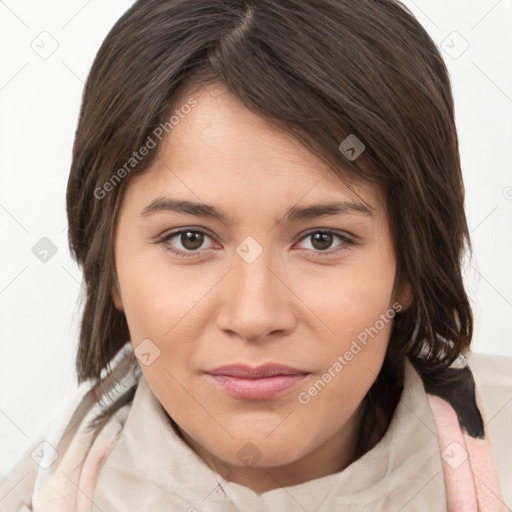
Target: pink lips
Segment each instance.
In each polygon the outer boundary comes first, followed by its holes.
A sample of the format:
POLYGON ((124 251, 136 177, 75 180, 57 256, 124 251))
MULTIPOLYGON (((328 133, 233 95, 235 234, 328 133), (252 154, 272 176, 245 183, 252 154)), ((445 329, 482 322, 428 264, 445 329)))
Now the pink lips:
POLYGON ((206 372, 218 386, 231 395, 240 398, 252 400, 262 400, 275 398, 282 395, 297 385, 305 379, 309 373, 288 366, 277 364, 266 364, 261 366, 252 368, 246 365, 230 365, 222 366, 210 371, 206 372))

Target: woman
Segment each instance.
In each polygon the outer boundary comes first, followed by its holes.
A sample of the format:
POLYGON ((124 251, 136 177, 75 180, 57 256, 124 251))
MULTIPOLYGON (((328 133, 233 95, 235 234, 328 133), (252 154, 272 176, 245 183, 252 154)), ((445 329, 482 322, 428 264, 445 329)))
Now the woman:
POLYGON ((136 2, 111 30, 98 53, 85 86, 67 193, 70 250, 83 269, 87 291, 76 364, 81 393, 3 483, 0 505, 5 511, 312 510, 451 510, 506 510, 512 503, 512 474, 508 433, 512 419, 512 360, 470 352, 473 319, 461 272, 461 260, 470 243, 464 211, 464 195, 449 78, 438 49, 409 11, 396 1, 149 0, 136 2))

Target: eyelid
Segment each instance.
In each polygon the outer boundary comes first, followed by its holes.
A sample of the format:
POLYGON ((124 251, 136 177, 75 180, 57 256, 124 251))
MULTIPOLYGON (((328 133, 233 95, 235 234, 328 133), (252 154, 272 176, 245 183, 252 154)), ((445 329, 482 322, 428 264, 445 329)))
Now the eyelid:
POLYGON ((314 228, 306 230, 306 232, 299 236, 299 241, 306 237, 314 233, 325 233, 337 235, 345 239, 353 240, 357 238, 356 236, 348 233, 344 231, 338 230, 331 228, 314 228))
POLYGON ((202 249, 195 251, 187 251, 171 249, 169 246, 170 245, 169 240, 184 233, 189 232, 199 233, 205 235, 211 239, 215 239, 207 230, 203 228, 193 227, 182 227, 169 232, 161 236, 157 239, 155 243, 161 243, 165 245, 167 249, 176 254, 193 257, 194 256, 205 252, 209 252, 212 249, 202 249))
POLYGON ((191 226, 193 227, 187 227, 177 228, 174 230, 168 232, 160 237, 161 240, 167 240, 173 237, 186 232, 192 232, 204 234, 210 237, 210 238, 214 238, 206 229, 202 228, 195 227, 191 226))
POLYGON ((321 251, 307 250, 316 256, 324 255, 335 254, 345 249, 344 245, 354 246, 356 243, 355 236, 346 234, 346 233, 336 230, 328 228, 314 228, 301 235, 298 241, 299 243, 313 234, 317 233, 330 234, 337 237, 341 240, 340 244, 334 248, 321 251))

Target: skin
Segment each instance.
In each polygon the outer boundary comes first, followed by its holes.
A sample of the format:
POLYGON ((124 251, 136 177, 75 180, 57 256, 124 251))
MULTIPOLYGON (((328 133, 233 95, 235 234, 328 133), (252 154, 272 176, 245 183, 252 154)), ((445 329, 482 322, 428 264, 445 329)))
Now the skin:
POLYGON ((121 204, 115 235, 117 285, 112 291, 116 307, 125 312, 134 348, 148 338, 161 352, 149 366, 140 366, 154 394, 177 426, 180 436, 207 464, 229 481, 237 482, 259 493, 321 477, 341 470, 354 460, 354 448, 362 399, 372 385, 383 363, 392 326, 389 321, 307 405, 298 400, 351 346, 352 341, 398 301, 405 309, 410 295, 405 285, 399 296, 393 296, 396 262, 384 199, 379 190, 365 183, 355 187, 356 195, 321 161, 288 135, 251 112, 218 84, 193 92, 198 104, 175 126, 159 149, 158 157, 146 173, 131 177, 121 204), (232 362, 256 365, 269 362, 286 364, 310 373, 300 385, 279 398, 255 401, 235 398, 218 388, 204 371, 232 362), (166 210, 141 216, 141 211, 155 199, 163 196, 209 204, 225 211, 234 223, 166 210), (361 205, 361 198, 373 208, 372 214, 351 211, 318 217, 288 221, 283 218, 289 208, 333 201, 350 201, 361 205), (263 252, 250 264, 236 252, 238 247, 250 235, 263 252), (161 240, 177 228, 201 229, 207 232, 202 241, 181 235, 161 240), (350 244, 334 235, 325 242, 314 240, 316 231, 333 230, 353 240, 350 244), (189 258, 173 254, 169 248, 192 254, 189 258), (251 464, 236 454, 254 455, 251 464))

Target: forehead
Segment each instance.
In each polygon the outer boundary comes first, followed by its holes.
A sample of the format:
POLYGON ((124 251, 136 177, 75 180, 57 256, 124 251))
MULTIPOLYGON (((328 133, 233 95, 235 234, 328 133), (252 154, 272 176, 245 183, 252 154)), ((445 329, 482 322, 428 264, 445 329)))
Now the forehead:
POLYGON ((192 96, 197 103, 190 112, 182 117, 162 143, 165 161, 185 161, 192 167, 197 161, 204 165, 204 160, 208 159, 211 165, 223 167, 229 165, 238 169, 241 175, 245 169, 259 168, 260 173, 275 176, 282 168, 285 172, 288 166, 294 165, 297 175, 306 172, 317 174, 329 168, 307 150, 292 136, 281 128, 276 121, 267 120, 248 109, 235 97, 221 85, 213 84, 190 93, 185 90, 174 103, 173 111, 179 110, 192 96))
POLYGON ((263 205, 270 203, 291 206, 297 202, 306 203, 322 201, 350 200, 365 201, 378 213, 384 206, 382 194, 378 188, 368 183, 351 180, 351 187, 323 161, 304 147, 301 143, 276 123, 263 118, 250 110, 221 85, 215 84, 198 89, 185 89, 175 101, 169 115, 176 114, 174 126, 163 139, 156 158, 148 170, 142 175, 132 176, 128 189, 136 188, 141 192, 137 196, 161 195, 171 190, 177 195, 195 201, 204 200, 243 205, 258 201, 263 205), (194 104, 192 108, 181 108, 188 104, 194 104))

